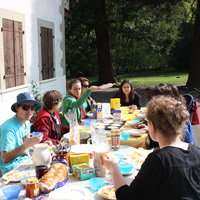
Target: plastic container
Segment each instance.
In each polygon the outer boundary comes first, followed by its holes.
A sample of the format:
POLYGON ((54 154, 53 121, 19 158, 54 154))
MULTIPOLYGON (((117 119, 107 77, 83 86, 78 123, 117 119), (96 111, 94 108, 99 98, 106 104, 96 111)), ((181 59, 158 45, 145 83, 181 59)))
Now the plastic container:
POLYGON ((128 140, 129 136, 130 138, 130 133, 125 132, 121 132, 123 133, 120 133, 120 136, 121 140, 128 140))
POLYGON ((35 132, 31 133, 32 138, 33 137, 38 135, 41 134, 40 138, 42 135, 43 137, 43 132, 35 132))
POLYGON ((111 99, 110 100, 111 110, 114 109, 119 109, 120 107, 120 98, 113 98, 111 99))
POLYGON ((17 185, 13 185, 11 186, 7 186, 2 189, 2 191, 4 195, 6 198, 7 199, 16 199, 18 196, 21 190, 21 187, 17 185))
POLYGON ((114 154, 114 156, 115 156, 119 159, 119 163, 121 163, 124 157, 124 155, 120 154, 114 154))
POLYGON ((128 174, 132 171, 133 167, 133 165, 129 163, 123 163, 119 165, 121 173, 124 174, 128 174))
POLYGON ((102 186, 103 188, 104 183, 104 179, 103 178, 95 177, 93 179, 92 177, 89 181, 89 183, 91 190, 96 191, 98 191, 102 186))

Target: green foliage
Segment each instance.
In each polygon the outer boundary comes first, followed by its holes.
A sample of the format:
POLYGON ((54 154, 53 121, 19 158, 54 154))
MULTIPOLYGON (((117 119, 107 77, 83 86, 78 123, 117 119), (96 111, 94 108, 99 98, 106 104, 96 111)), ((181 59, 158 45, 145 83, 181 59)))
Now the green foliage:
MULTIPOLYGON (((39 87, 38 87, 36 82, 32 80, 31 83, 32 87, 32 91, 31 91, 35 97, 35 100, 39 101, 42 105, 42 98, 43 98, 41 94, 40 93, 39 87)), ((31 119, 31 122, 35 119, 40 110, 39 110, 35 112, 34 113, 31 119)))
MULTIPOLYGON (((96 16, 102 19, 101 23, 107 25, 110 32, 111 40, 111 50, 113 58, 113 62, 117 75, 141 71, 154 71, 167 68, 169 66, 184 69, 188 69, 188 65, 190 56, 193 24, 191 6, 193 0, 187 0, 183 1, 177 0, 168 0, 162 1, 151 0, 147 1, 143 0, 128 0, 124 1, 106 0, 106 16, 96 16)), ((95 26, 101 26, 95 17, 94 12, 96 4, 90 0, 72 0, 70 3, 70 9, 73 14, 72 20, 68 22, 66 29, 66 63, 67 75, 72 77, 85 76, 94 76, 98 75, 97 49, 96 44, 95 26)))

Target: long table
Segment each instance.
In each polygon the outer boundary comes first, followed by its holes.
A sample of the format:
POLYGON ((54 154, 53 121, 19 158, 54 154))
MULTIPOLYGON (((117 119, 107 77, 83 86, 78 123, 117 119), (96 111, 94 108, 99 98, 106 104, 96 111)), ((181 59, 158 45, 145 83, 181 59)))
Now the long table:
MULTIPOLYGON (((102 200, 105 199, 99 196, 98 196, 97 192, 92 192, 90 189, 89 184, 89 180, 81 181, 76 178, 71 174, 70 173, 68 182, 62 187, 73 186, 81 186, 86 188, 90 190, 91 192, 91 196, 89 200, 102 200)), ((27 159, 24 163, 12 170, 14 171, 18 171, 18 170, 26 172, 28 172, 30 175, 35 176, 35 168, 31 159, 27 159)), ((28 200, 30 198, 26 198, 26 194, 25 187, 19 182, 17 183, 10 183, 7 185, 18 185, 21 187, 21 191, 19 195, 18 199, 26 199, 28 200)), ((133 149, 132 147, 121 145, 119 150, 118 151, 114 151, 113 153, 117 153, 126 154, 124 153, 130 150, 133 149)), ((5 185, 4 186, 4 181, 2 177, 0 180, 0 200, 3 199, 5 199, 4 195, 3 197, 2 189, 5 185)), ((128 176, 124 176, 126 183, 129 184, 134 178, 136 174, 136 172, 128 176)), ((91 158, 90 161, 91 166, 93 162, 91 158)), ((112 152, 112 150, 110 151, 112 152)), ((106 187, 106 184, 105 185, 106 187)))

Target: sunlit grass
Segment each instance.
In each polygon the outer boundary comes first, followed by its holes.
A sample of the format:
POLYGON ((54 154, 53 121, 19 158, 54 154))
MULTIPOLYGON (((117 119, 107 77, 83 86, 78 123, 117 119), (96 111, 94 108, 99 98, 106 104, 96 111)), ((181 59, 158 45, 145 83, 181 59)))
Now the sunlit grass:
MULTIPOLYGON (((149 85, 155 85, 161 83, 168 83, 178 85, 185 85, 187 81, 188 77, 188 73, 182 72, 146 72, 144 73, 139 73, 132 75, 127 75, 119 76, 120 80, 122 81, 125 79, 132 79, 130 80, 134 83, 134 87, 136 88, 141 87, 145 87, 149 85)), ((92 82, 98 81, 97 80, 97 78, 96 78, 93 77, 88 79, 92 82)), ((120 83, 116 84, 119 85, 120 83)))

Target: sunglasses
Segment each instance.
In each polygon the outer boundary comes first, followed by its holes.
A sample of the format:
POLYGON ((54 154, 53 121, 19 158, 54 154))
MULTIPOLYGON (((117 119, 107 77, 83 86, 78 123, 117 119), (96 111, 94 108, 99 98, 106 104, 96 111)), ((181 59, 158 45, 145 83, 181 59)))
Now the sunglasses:
POLYGON ((19 105, 21 106, 23 110, 28 111, 30 109, 32 110, 30 111, 35 111, 36 107, 36 105, 32 106, 24 105, 19 105))
POLYGON ((89 85, 83 85, 84 88, 89 88, 89 85))

